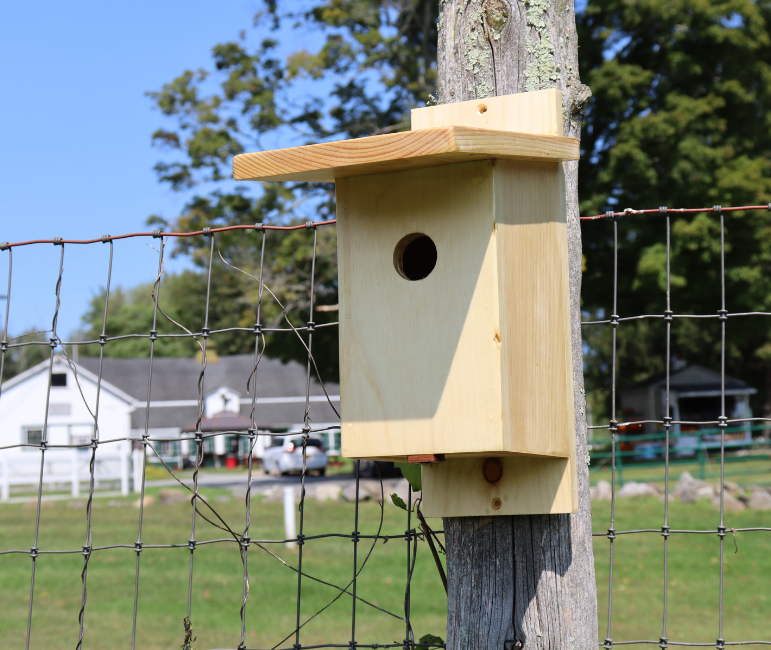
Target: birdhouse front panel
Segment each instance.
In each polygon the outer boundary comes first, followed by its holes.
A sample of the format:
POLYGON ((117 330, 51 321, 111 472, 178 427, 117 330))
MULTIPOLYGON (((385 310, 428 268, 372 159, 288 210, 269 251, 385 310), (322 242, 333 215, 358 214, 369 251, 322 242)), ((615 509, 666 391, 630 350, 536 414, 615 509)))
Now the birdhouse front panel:
POLYGON ((340 285, 342 448, 344 456, 360 458, 397 458, 425 454, 515 454, 568 457, 574 432, 569 316, 567 309, 567 243, 561 168, 558 164, 489 160, 337 180, 338 254, 340 285))
POLYGON ((339 293, 340 299, 342 443, 345 457, 391 457, 435 453, 479 453, 504 447, 501 383, 501 339, 499 325, 494 203, 494 168, 490 161, 484 161, 347 178, 337 180, 339 293))

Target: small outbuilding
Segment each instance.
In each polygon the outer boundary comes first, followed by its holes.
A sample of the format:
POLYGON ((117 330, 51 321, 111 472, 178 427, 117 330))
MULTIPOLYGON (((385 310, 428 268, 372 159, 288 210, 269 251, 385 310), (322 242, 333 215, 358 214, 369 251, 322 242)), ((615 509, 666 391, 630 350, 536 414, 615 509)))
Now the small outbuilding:
MULTIPOLYGON (((695 424, 673 424, 671 433, 680 434, 718 428, 715 423, 721 414, 721 372, 696 364, 689 365, 676 361, 670 375, 669 415, 676 422, 687 422, 695 424)), ((620 393, 622 412, 619 420, 625 422, 648 421, 644 424, 628 425, 622 429, 626 435, 637 433, 651 434, 662 430, 662 426, 649 421, 662 421, 666 414, 666 373, 660 373, 620 393)), ((753 417, 748 399, 758 390, 742 380, 725 375, 725 413, 728 420, 743 419, 753 417)), ((726 433, 726 440, 733 445, 751 441, 750 422, 745 422, 726 433)), ((707 447, 719 441, 719 434, 703 435, 707 447)), ((686 445, 686 440, 681 437, 681 446, 686 445)))

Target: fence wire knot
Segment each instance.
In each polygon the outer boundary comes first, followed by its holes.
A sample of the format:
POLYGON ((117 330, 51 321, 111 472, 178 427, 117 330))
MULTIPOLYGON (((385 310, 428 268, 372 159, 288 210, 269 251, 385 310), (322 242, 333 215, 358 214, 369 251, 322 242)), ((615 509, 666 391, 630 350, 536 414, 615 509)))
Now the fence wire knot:
POLYGON ((603 645, 604 650, 611 650, 613 646, 613 642, 611 638, 605 638, 603 645))
POLYGON ((59 246, 63 245, 63 238, 59 237, 54 237, 52 240, 53 245, 55 246, 59 246))
POLYGON ((101 242, 103 243, 107 243, 110 241, 111 237, 109 234, 106 234, 101 236, 101 242))
POLYGON ((10 247, 9 242, 0 242, 0 250, 4 251, 9 249, 10 247))
POLYGON ((668 648, 669 646, 667 637, 661 637, 659 641, 659 647, 663 649, 668 648))

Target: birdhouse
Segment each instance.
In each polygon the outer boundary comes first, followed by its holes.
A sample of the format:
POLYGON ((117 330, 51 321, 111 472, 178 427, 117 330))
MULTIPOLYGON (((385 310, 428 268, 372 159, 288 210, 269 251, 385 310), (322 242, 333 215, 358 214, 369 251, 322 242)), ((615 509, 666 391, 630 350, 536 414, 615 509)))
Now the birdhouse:
POLYGON ((423 467, 423 512, 428 516, 450 516, 573 512, 577 508, 574 417, 566 212, 563 161, 579 159, 579 140, 562 136, 562 100, 557 89, 412 110, 412 131, 235 156, 235 180, 335 182, 337 203, 342 441, 344 457, 427 462, 423 467))

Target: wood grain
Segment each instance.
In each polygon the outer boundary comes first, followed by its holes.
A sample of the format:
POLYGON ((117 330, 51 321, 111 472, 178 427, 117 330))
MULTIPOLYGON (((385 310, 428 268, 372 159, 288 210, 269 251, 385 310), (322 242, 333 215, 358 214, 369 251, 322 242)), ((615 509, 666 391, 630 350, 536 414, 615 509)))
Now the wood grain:
POLYGON ((550 88, 545 90, 451 103, 428 107, 411 109, 411 130, 431 128, 450 125, 480 128, 509 132, 559 136, 563 136, 562 111, 562 94, 557 88, 550 88))
POLYGON ((490 160, 341 179, 337 180, 339 298, 340 302, 342 455, 357 458, 383 458, 416 455, 503 451, 503 415, 501 401, 501 378, 496 249, 494 239, 494 167, 490 160), (424 233, 434 241, 437 251, 437 265, 426 279, 411 282, 396 273, 393 254, 401 239, 412 233, 424 233))
POLYGON ((428 129, 262 152, 239 154, 233 160, 234 178, 238 180, 332 182, 340 178, 407 169, 412 169, 494 158, 546 161, 578 160, 579 154, 578 139, 548 135, 536 135, 457 126, 445 126, 428 129))
MULTIPOLYGON (((537 650, 590 650, 598 647, 597 603, 588 472, 580 306, 582 257, 577 184, 578 163, 564 162, 572 333, 573 375, 579 505, 577 514, 488 517, 446 517, 443 523, 447 548, 448 589, 447 650, 485 648, 537 650)), ((562 92, 561 114, 566 136, 580 137, 586 103, 592 93, 579 79, 578 46, 573 2, 546 2, 536 29, 524 4, 506 0, 492 0, 480 5, 483 13, 468 11, 468 0, 445 0, 439 5, 437 71, 438 99, 442 105, 480 99, 489 100, 489 95, 524 94, 526 89, 553 86, 562 92), (531 44, 549 38, 553 48, 548 57, 556 74, 540 78, 540 51, 531 44), (467 65, 472 55, 479 65, 467 65)))
POLYGON ((499 481, 491 484, 485 480, 482 469, 486 458, 462 458, 450 457, 444 463, 422 466, 422 501, 421 509, 426 517, 455 517, 569 513, 575 510, 572 473, 567 459, 533 458, 510 456, 499 456, 504 471, 499 481), (493 504, 494 499, 499 499, 499 504, 493 504))

